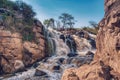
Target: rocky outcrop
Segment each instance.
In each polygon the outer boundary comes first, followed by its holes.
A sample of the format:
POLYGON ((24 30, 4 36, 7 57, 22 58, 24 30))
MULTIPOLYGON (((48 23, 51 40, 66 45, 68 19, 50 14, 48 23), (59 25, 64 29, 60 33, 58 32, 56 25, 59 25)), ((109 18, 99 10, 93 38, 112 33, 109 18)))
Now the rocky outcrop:
POLYGON ((89 50, 93 47, 92 46, 87 39, 83 38, 78 37, 80 36, 73 35, 73 38, 76 44, 77 53, 78 52, 88 50, 89 50))
POLYGON ((19 70, 23 70, 26 66, 28 66, 32 64, 38 60, 39 60, 45 57, 46 56, 45 53, 45 40, 43 34, 43 28, 42 24, 38 21, 36 21, 34 27, 33 26, 33 31, 35 34, 35 38, 37 41, 38 42, 32 41, 33 42, 27 41, 23 41, 22 37, 23 37, 20 33, 16 32, 12 32, 7 30, 0 30, 0 71, 1 75, 3 73, 11 73, 15 72, 19 70))
MULTIPOLYGON (((75 74, 80 80, 109 80, 113 79, 116 80, 120 80, 120 65, 119 67, 120 59, 120 0, 105 0, 105 15, 103 19, 99 24, 100 28, 98 33, 96 42, 97 46, 97 51, 94 58, 93 62, 89 65, 85 65, 80 67, 81 68, 75 69, 69 69, 65 71, 63 75, 62 80, 70 80, 69 77, 69 76, 71 72, 75 74)), ((73 80, 77 80, 79 79, 75 79, 73 80)))

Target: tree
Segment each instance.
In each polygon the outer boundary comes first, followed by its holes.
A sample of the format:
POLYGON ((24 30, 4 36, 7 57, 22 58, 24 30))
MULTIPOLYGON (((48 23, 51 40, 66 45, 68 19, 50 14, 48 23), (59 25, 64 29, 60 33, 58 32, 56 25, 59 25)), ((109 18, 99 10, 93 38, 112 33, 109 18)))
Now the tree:
POLYGON ((47 19, 45 20, 44 20, 43 24, 48 28, 50 25, 50 21, 51 20, 47 19))
POLYGON ((82 28, 84 30, 91 33, 96 35, 97 34, 99 29, 98 24, 94 21, 89 21, 89 22, 91 26, 92 27, 87 26, 82 28))
POLYGON ((25 3, 20 0, 19 0, 14 3, 17 4, 13 6, 13 9, 17 11, 21 14, 23 15, 24 19, 23 19, 25 23, 33 23, 33 19, 36 14, 33 10, 31 6, 25 3))
POLYGON ((71 15, 67 13, 62 13, 60 17, 59 15, 59 18, 63 24, 63 28, 67 28, 68 25, 71 29, 75 23, 74 22, 74 17, 71 15))
POLYGON ((60 29, 61 25, 60 21, 56 21, 56 25, 57 29, 60 29))
POLYGON ((48 19, 50 20, 50 27, 55 28, 55 20, 52 18, 48 19))
POLYGON ((98 29, 98 24, 94 21, 89 21, 90 24, 93 28, 98 29))
POLYGON ((48 28, 48 27, 55 28, 55 20, 52 18, 44 20, 43 24, 48 28))

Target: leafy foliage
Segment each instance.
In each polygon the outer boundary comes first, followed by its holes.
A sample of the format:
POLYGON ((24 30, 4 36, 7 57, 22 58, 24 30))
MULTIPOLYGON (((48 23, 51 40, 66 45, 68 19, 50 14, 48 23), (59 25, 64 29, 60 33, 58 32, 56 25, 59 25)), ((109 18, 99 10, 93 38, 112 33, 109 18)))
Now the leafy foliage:
POLYGON ((99 28, 97 23, 93 21, 88 22, 90 23, 91 27, 83 27, 82 29, 91 33, 96 34, 98 33, 99 28))
POLYGON ((26 27, 21 31, 23 32, 21 32, 23 36, 23 40, 26 41, 26 40, 29 41, 35 41, 35 38, 34 33, 33 33, 31 28, 30 27, 26 27))
POLYGON ((44 20, 43 24, 47 27, 50 27, 55 28, 55 20, 52 18, 44 20))
POLYGON ((73 28, 74 23, 75 25, 74 21, 74 17, 71 15, 67 13, 62 13, 60 17, 59 15, 59 18, 63 24, 63 28, 67 28, 68 25, 70 27, 68 28, 73 28))
POLYGON ((0 0, 0 16, 2 17, 3 21, 2 27, 3 25, 4 27, 4 29, 13 31, 16 31, 22 34, 23 38, 23 40, 26 40, 31 41, 35 38, 34 35, 33 31, 32 31, 34 23, 35 18, 34 17, 36 14, 33 10, 31 6, 21 1, 17 1, 15 2, 8 0, 0 0))

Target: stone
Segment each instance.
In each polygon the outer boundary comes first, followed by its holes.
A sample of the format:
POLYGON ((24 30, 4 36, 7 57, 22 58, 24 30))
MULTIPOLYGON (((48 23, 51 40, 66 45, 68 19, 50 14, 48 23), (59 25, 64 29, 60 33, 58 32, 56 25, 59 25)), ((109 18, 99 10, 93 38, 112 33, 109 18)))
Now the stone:
POLYGON ((55 67, 54 65, 52 69, 55 70, 60 70, 60 68, 61 70, 60 65, 55 65, 55 67))
POLYGON ((89 50, 86 54, 86 55, 94 57, 94 53, 90 51, 89 50))
POLYGON ((62 39, 65 43, 65 37, 62 33, 62 35, 60 35, 60 39, 62 39))
POLYGON ((64 62, 65 58, 60 58, 59 61, 61 64, 64 62))
POLYGON ((37 69, 36 68, 35 75, 36 76, 43 76, 47 75, 47 73, 41 70, 37 69))
POLYGON ((93 39, 89 38, 89 41, 92 47, 92 49, 96 49, 96 41, 93 39))
POLYGON ((80 38, 79 36, 73 35, 73 38, 76 44, 76 51, 79 52, 89 50, 93 47, 92 46, 88 40, 84 38, 80 38))
POLYGON ((32 67, 35 68, 36 68, 40 65, 37 61, 36 63, 34 63, 32 67))
POLYGON ((78 55, 79 54, 73 53, 68 53, 67 56, 70 57, 74 57, 78 55))
POLYGON ((22 61, 18 60, 16 60, 14 66, 15 70, 18 71, 23 70, 25 66, 24 65, 22 61))

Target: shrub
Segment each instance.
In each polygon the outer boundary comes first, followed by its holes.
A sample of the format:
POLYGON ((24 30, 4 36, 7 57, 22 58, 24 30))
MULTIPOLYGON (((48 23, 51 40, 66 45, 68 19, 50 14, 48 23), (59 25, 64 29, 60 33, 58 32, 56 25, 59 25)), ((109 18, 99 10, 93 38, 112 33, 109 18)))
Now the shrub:
POLYGON ((98 29, 97 28, 89 27, 83 27, 82 29, 88 32, 96 35, 98 33, 98 29))
POLYGON ((21 31, 23 32, 21 32, 23 37, 23 41, 35 41, 35 35, 33 31, 32 32, 32 28, 28 27, 26 27, 21 31))

